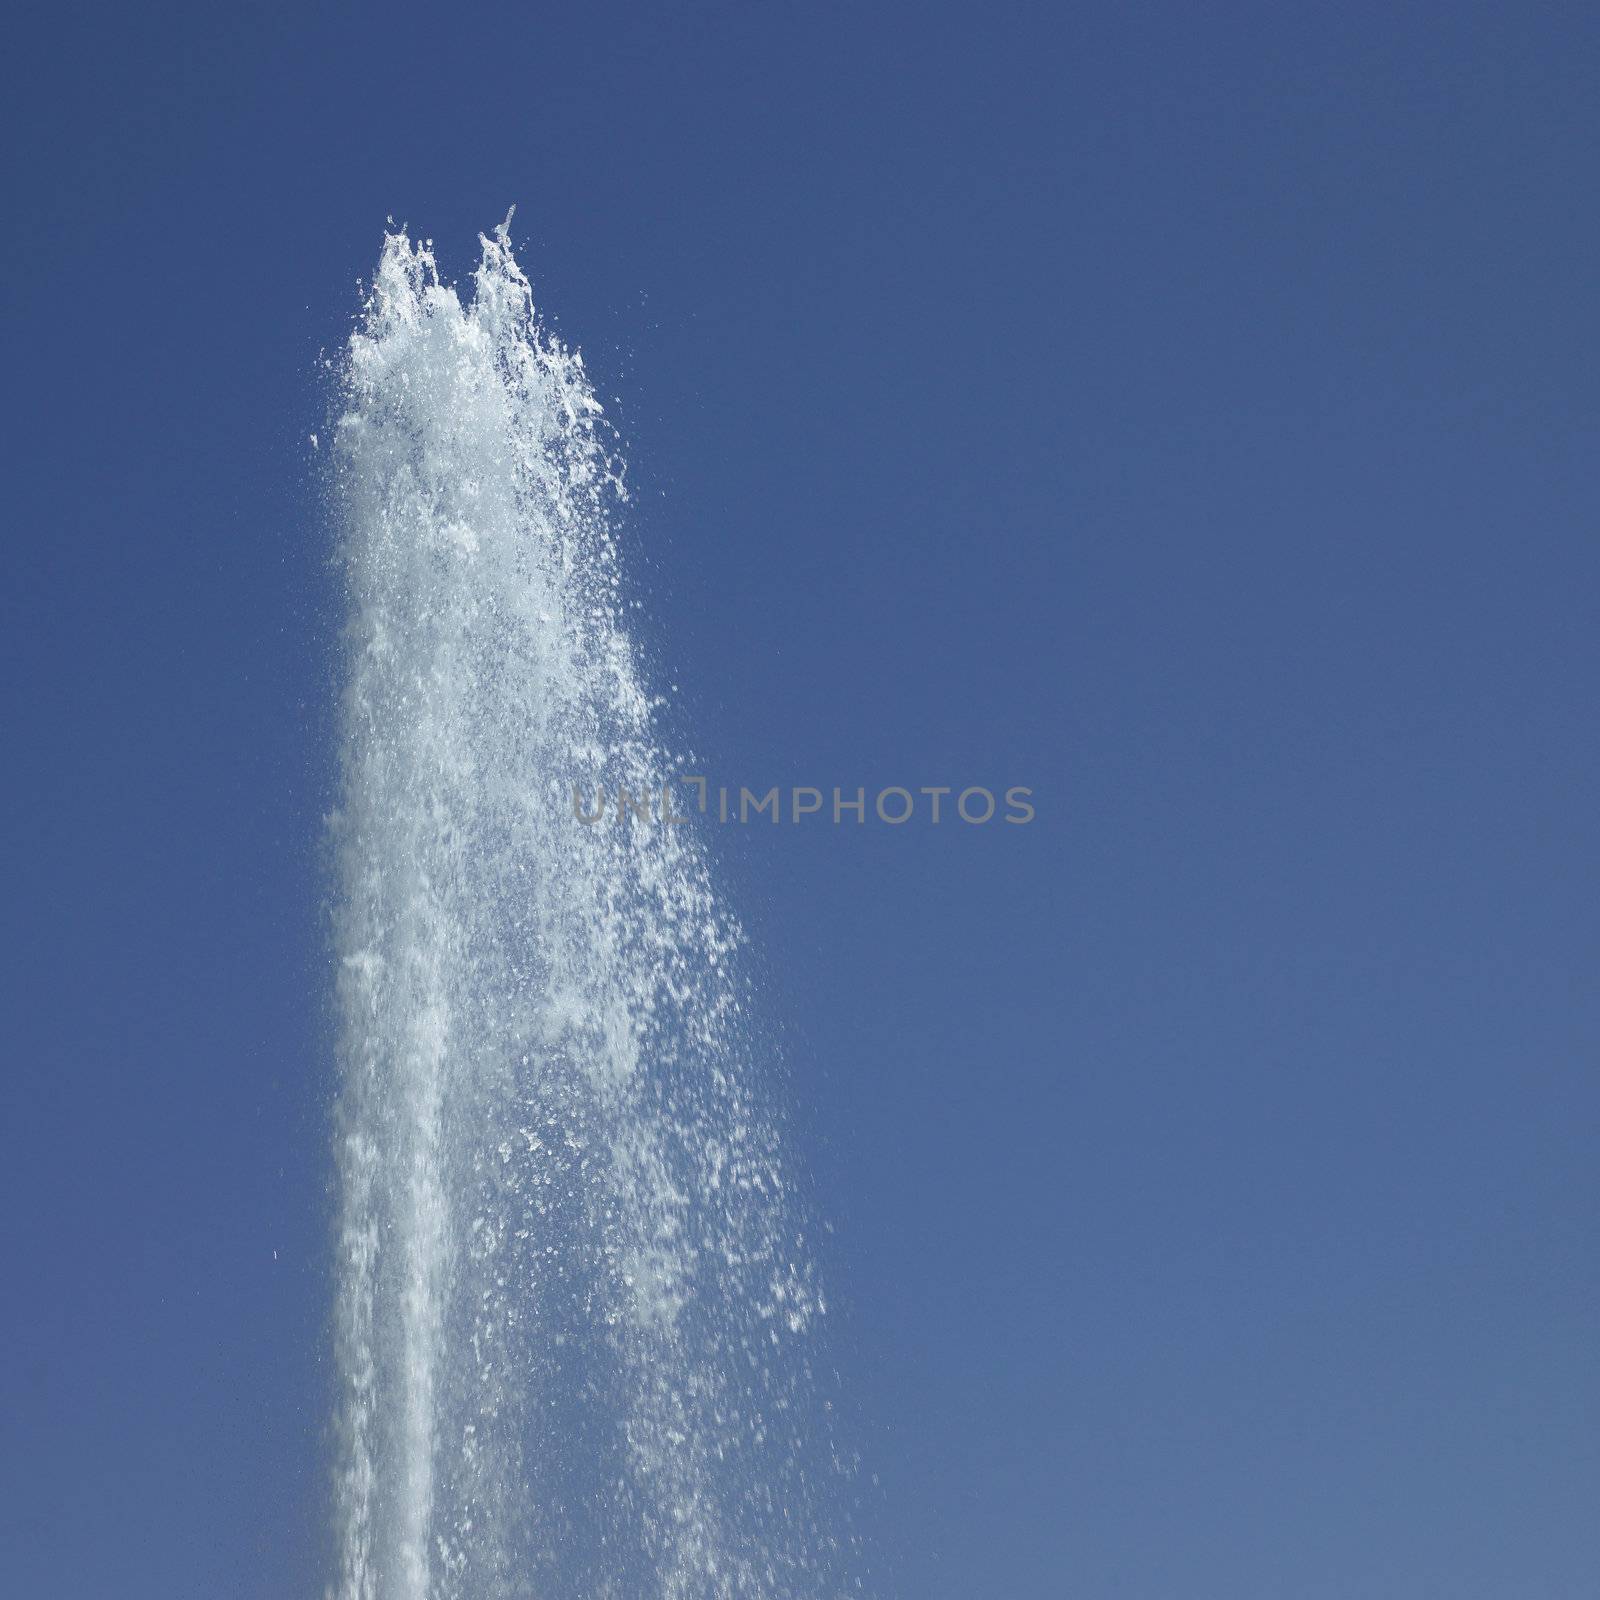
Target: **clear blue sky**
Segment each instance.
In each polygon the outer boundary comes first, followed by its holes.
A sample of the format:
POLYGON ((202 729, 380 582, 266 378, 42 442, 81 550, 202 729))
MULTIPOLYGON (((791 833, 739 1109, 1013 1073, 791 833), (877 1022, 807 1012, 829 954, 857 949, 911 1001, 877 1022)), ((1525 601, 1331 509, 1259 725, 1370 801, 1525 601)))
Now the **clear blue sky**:
POLYGON ((29 1600, 312 1596, 320 1591, 328 1196, 317 842, 327 774, 330 581, 306 435, 323 424, 316 356, 341 341, 388 215, 411 224, 459 275, 507 205, 540 301, 584 351, 626 440, 638 496, 624 532, 650 651, 680 688, 671 728, 738 782, 1032 784, 1033 826, 743 832, 719 841, 724 881, 757 941, 796 1083, 790 1135, 835 1226, 826 1255, 840 1365, 881 1490, 868 1524, 895 1593, 913 1600, 1576 1600, 1597 1594, 1596 825, 1599 24, 1585 7, 1532 5, 597 5, 26 7, 7 30, 7 190, 6 973, 0 1571, 29 1600))

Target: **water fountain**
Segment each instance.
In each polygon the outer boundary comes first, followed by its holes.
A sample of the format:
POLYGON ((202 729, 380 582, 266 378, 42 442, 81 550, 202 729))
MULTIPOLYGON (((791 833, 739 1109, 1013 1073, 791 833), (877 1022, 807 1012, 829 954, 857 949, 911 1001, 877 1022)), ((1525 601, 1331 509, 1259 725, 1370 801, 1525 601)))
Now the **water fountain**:
POLYGON ((755 1050, 737 970, 738 927, 717 898, 693 827, 579 826, 571 790, 647 791, 673 770, 651 731, 652 705, 622 618, 613 518, 621 479, 582 359, 542 330, 504 224, 483 246, 470 297, 440 282, 431 249, 390 234, 344 364, 333 468, 348 613, 341 669, 341 793, 333 821, 339 1049, 337 1600, 488 1600, 492 1597, 801 1597, 841 1593, 840 1550, 817 1465, 831 1456, 811 1378, 808 1328, 821 1309, 798 1216, 751 1074, 755 1050))

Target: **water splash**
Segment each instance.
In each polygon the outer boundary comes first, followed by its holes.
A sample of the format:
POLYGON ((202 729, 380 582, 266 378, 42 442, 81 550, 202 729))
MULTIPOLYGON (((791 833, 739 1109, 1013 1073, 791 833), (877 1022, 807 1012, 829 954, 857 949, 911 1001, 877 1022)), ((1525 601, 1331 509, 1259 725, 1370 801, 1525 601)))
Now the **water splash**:
POLYGON ((768 1124, 752 1102, 735 956, 740 932, 714 895, 691 828, 578 825, 571 788, 643 791, 674 770, 652 737, 650 703, 620 617, 618 565, 608 514, 622 484, 581 359, 541 330, 504 224, 484 246, 469 300, 439 280, 431 250, 390 234, 348 355, 335 455, 349 615, 343 667, 341 800, 335 818, 340 1065, 337 1349, 340 1378, 336 1600, 487 1600, 491 1597, 798 1597, 840 1593, 840 1545, 815 1502, 830 1446, 815 1428, 805 1330, 821 1306, 768 1124))

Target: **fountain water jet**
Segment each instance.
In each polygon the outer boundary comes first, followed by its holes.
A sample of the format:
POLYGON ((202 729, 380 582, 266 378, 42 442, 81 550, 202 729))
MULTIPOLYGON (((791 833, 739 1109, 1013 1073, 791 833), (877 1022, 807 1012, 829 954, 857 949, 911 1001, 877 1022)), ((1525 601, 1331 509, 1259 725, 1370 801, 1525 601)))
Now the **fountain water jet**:
POLYGON ((769 1126, 752 1101, 740 991, 731 971, 740 933, 713 893, 692 828, 578 825, 571 789, 643 792, 675 771, 655 742, 634 650, 622 628, 610 509, 622 487, 580 357, 541 331, 504 224, 484 246, 469 300, 439 281, 431 250, 390 234, 345 363, 334 467, 348 605, 341 702, 341 792, 336 814, 339 1095, 337 1600, 482 1600, 510 1596, 771 1597, 839 1593, 839 1543, 813 1502, 831 1447, 813 1426, 806 1327, 822 1308, 769 1126))

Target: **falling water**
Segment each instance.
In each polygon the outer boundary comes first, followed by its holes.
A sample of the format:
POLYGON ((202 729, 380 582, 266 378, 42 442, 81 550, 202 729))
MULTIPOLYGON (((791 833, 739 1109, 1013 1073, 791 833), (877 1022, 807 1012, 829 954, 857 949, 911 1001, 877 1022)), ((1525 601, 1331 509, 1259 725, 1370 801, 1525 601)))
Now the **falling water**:
POLYGON ((822 1309, 767 1124, 753 1102, 733 922, 714 894, 692 827, 577 823, 571 794, 647 790, 675 770, 651 735, 651 704, 626 632, 609 513, 622 484, 581 359, 540 329, 504 224, 484 245, 468 300, 439 280, 430 249, 390 235, 344 365, 335 472, 349 615, 343 661, 341 796, 335 819, 340 1086, 337 1347, 339 1374, 336 1600, 816 1597, 841 1592, 839 1544, 816 1500, 831 1457, 810 1378, 808 1326, 822 1309))

